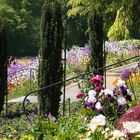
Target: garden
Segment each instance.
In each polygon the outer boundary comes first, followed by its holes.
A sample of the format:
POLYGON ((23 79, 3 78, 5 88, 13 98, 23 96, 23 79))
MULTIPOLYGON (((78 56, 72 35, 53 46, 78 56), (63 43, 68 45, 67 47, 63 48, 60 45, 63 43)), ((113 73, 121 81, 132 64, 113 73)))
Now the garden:
MULTIPOLYGON (((116 79, 113 83, 114 89, 104 89, 104 77, 100 75, 93 76, 93 74, 83 76, 75 79, 79 83, 78 85, 81 92, 76 94, 77 101, 71 102, 70 105, 67 99, 66 102, 66 109, 65 116, 63 116, 63 104, 60 105, 59 114, 61 115, 57 118, 56 118, 50 114, 44 118, 38 116, 38 104, 27 101, 26 108, 28 113, 26 114, 23 112, 22 103, 8 103, 8 107, 7 115, 5 115, 5 110, 0 114, 4 117, 1 117, 1 124, 0 137, 3 139, 47 139, 53 140, 60 139, 64 140, 69 139, 92 139, 96 140, 113 139, 125 139, 128 137, 135 139, 139 139, 139 129, 140 131, 139 116, 140 112, 138 108, 139 106, 139 99, 140 95, 139 91, 140 87, 140 79, 139 77, 140 67, 137 63, 137 67, 129 67, 124 69, 120 75, 120 79, 116 79), (130 109, 134 108, 134 112, 130 109), (135 116, 131 115, 135 112, 135 116), (132 114, 128 113, 132 111, 132 114)), ((8 68, 8 90, 9 92, 8 99, 12 99, 24 96, 31 91, 38 89, 37 82, 38 57, 25 57, 16 60, 16 64, 11 63, 11 64, 8 68)), ((71 75, 73 76, 84 73, 85 67, 89 60, 89 51, 88 46, 81 48, 74 46, 71 50, 67 52, 67 61, 70 63, 67 63, 67 78, 71 75)), ((115 52, 108 51, 108 56, 111 55, 115 56, 115 52)), ((125 52, 120 50, 120 55, 125 52)), ((115 58, 116 57, 112 57, 112 64, 115 58)), ((109 66, 111 58, 107 62, 109 66)), ((123 64, 131 63, 132 61, 126 62, 123 64)), ((132 58, 134 55, 132 53, 132 58)), ((134 60, 137 61, 137 58, 134 60)))
MULTIPOLYGON (((36 4, 31 0, 6 0, 8 1, 0 0, 0 140, 140 140, 140 25, 139 14, 140 9, 139 0, 108 1, 102 0, 98 1, 84 0, 70 0, 66 1, 54 0, 37 0, 36 4), (72 95, 76 100, 70 98, 66 98, 66 87, 76 82, 76 88, 80 91, 72 95), (38 101, 31 101, 28 97, 36 97, 38 101), (22 101, 11 102, 14 99, 18 99, 22 97, 22 101), (105 85, 109 80, 108 86, 105 85)), ((71 91, 74 88, 70 87, 71 91)))

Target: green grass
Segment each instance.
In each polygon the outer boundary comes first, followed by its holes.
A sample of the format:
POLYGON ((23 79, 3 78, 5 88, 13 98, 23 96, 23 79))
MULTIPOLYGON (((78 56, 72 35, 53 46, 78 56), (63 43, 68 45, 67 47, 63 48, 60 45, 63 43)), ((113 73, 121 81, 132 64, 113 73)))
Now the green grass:
POLYGON ((8 100, 16 98, 27 95, 30 91, 34 91, 35 90, 38 88, 37 82, 32 82, 32 80, 30 84, 30 81, 26 81, 23 85, 18 85, 11 91, 9 91, 8 96, 8 100))

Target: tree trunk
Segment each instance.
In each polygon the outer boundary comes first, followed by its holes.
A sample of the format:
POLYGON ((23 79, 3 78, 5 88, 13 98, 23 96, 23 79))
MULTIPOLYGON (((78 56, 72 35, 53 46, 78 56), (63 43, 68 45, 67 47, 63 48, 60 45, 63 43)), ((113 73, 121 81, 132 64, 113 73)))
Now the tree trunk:
POLYGON ((1 20, 0 22, 0 113, 3 109, 4 101, 5 100, 5 96, 7 93, 7 53, 6 40, 5 31, 1 20))
MULTIPOLYGON (((63 70, 61 60, 62 44, 63 36, 63 32, 61 6, 59 2, 55 0, 45 0, 42 10, 41 25, 41 40, 39 54, 40 58, 39 67, 39 88, 41 88, 57 82, 62 80, 63 70)), ((59 106, 61 94, 61 90, 62 84, 60 84, 55 86, 39 91, 39 111, 40 115, 47 115, 50 113, 57 118, 59 106)))

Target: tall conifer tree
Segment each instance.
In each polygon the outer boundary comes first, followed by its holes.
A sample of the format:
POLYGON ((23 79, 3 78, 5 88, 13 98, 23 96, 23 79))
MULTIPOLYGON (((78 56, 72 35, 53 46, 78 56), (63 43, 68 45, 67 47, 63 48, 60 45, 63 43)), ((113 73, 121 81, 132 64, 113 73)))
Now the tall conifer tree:
MULTIPOLYGON (((62 19, 61 6, 58 0, 45 0, 45 1, 42 8, 41 27, 41 39, 39 55, 40 56, 39 69, 39 87, 41 88, 57 82, 62 80, 63 70, 61 60, 62 45, 63 37, 63 28, 62 19)), ((61 90, 62 84, 61 84, 42 90, 39 93, 39 111, 41 115, 46 115, 50 113, 57 118, 59 106, 61 94, 61 90)))
MULTIPOLYGON (((91 55, 90 60, 90 67, 96 69, 100 68, 104 66, 104 60, 103 43, 103 27, 102 16, 97 15, 99 14, 94 14, 93 16, 89 16, 88 24, 89 28, 88 32, 89 36, 89 40, 90 52, 91 50, 90 55, 91 55)), ((95 76, 97 74, 103 75, 104 73, 103 68, 102 70, 96 71, 94 72, 95 76)))
POLYGON ((5 31, 2 20, 0 18, 0 113, 3 109, 4 101, 5 100, 5 96, 7 93, 7 53, 6 38, 5 31))

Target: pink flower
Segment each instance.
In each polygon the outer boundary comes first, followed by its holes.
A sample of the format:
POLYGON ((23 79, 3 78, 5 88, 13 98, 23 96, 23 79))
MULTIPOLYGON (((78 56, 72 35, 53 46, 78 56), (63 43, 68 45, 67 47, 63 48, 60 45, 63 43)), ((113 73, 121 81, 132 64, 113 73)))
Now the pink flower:
POLYGON ((85 96, 85 94, 84 93, 80 93, 76 95, 77 100, 78 99, 85 96))
POLYGON ((103 87, 104 86, 100 85, 94 89, 96 92, 100 92, 103 87))
POLYGON ((101 83, 103 81, 103 77, 100 75, 95 76, 97 77, 92 77, 90 80, 90 81, 93 85, 96 84, 96 85, 101 83))

